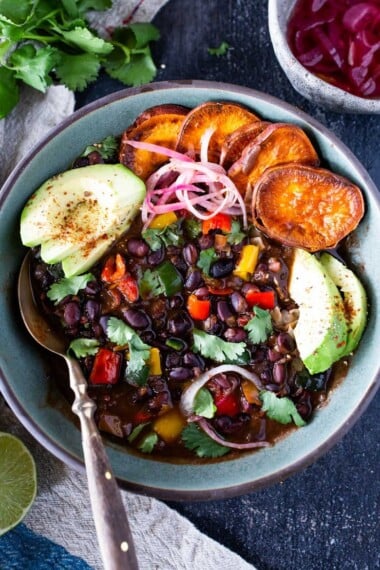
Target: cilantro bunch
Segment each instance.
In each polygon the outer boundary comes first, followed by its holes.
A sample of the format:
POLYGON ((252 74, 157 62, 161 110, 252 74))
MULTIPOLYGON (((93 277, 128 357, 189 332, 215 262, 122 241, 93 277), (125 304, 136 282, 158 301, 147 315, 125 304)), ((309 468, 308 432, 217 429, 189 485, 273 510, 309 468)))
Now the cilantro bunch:
POLYGON ((159 38, 159 31, 151 23, 137 23, 114 29, 110 38, 105 40, 89 27, 86 17, 88 10, 102 11, 112 6, 112 0, 14 0, 0 0, 0 118, 4 117, 18 104, 20 83, 24 83, 44 93, 53 82, 64 84, 72 91, 80 91, 97 78, 100 69, 104 68, 109 75, 125 84, 134 86, 149 82, 155 77, 156 68, 152 59, 149 43, 159 38))

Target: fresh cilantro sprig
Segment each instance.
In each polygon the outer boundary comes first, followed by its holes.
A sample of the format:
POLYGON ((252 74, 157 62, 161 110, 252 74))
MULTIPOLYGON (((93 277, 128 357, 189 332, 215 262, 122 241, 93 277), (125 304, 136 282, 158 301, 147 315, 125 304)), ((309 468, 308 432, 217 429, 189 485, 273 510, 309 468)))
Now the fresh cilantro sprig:
POLYGON ((205 433, 194 423, 190 423, 187 427, 185 427, 181 434, 181 438, 186 448, 195 452, 198 457, 218 458, 224 455, 231 450, 227 447, 216 442, 205 433))
POLYGON ((222 41, 220 45, 217 47, 213 48, 209 47, 207 52, 211 55, 214 55, 218 57, 226 55, 231 48, 231 47, 226 41, 222 41))
POLYGON ((201 269, 206 275, 209 275, 210 267, 213 262, 217 259, 218 259, 218 255, 213 247, 200 251, 199 258, 197 263, 197 267, 201 269))
POLYGON ((143 274, 139 282, 139 290, 141 295, 144 299, 150 296, 158 296, 164 292, 164 288, 158 276, 157 272, 147 269, 143 274))
POLYGON ((247 347, 246 342, 240 342, 232 343, 223 340, 214 335, 212 335, 198 329, 193 329, 193 338, 194 342, 193 347, 193 351, 199 353, 206 358, 210 358, 217 362, 223 363, 227 362, 229 363, 240 362, 241 357, 245 354, 247 347))
POLYGON ((127 364, 125 377, 128 383, 141 386, 146 383, 149 373, 148 361, 150 356, 150 351, 151 347, 143 342, 134 330, 121 320, 115 317, 110 317, 107 324, 107 335, 110 341, 119 346, 128 345, 129 357, 127 364))
POLYGON ((115 29, 109 38, 103 39, 90 26, 87 17, 88 10, 103 11, 112 6, 112 0, 65 0, 61 2, 54 0, 19 0, 0 2, 0 118, 4 117, 18 104, 20 83, 24 83, 44 93, 53 82, 58 81, 74 91, 80 91, 97 78, 101 67, 114 78, 127 85, 136 86, 150 81, 155 77, 156 68, 152 59, 149 43, 159 38, 159 33, 156 27, 149 23, 137 23, 115 29))
POLYGON ((286 397, 278 397, 272 392, 264 390, 260 392, 259 396, 262 402, 263 402, 262 409, 268 417, 279 422, 279 423, 286 424, 293 422, 299 427, 306 425, 306 423, 299 413, 293 401, 286 397))
POLYGON ((269 335, 272 333, 273 329, 271 317, 269 310, 263 309, 255 305, 254 310, 254 317, 246 324, 244 328, 248 331, 248 336, 250 341, 254 344, 258 344, 261 342, 265 342, 269 335))
POLYGON ((147 434, 139 445, 139 449, 144 453, 152 453, 153 450, 159 439, 157 434, 153 432, 147 434))
POLYGON ((77 295, 80 290, 85 288, 87 284, 91 281, 95 279, 93 273, 87 273, 85 274, 68 278, 63 278, 58 281, 59 282, 52 284, 47 293, 47 297, 52 301, 54 301, 56 305, 67 296, 70 295, 77 295))
POLYGON ((228 244, 233 245, 237 245, 246 237, 245 233, 241 231, 241 226, 239 221, 237 220, 233 220, 231 226, 231 230, 227 235, 227 240, 228 244))
POLYGON ((82 338, 78 338, 71 341, 68 349, 68 353, 73 352, 77 358, 83 358, 87 356, 94 355, 98 352, 99 346, 99 342, 95 339, 82 338))
POLYGON ((142 232, 142 237, 147 243, 150 247, 152 251, 157 251, 163 246, 167 247, 171 245, 178 246, 183 244, 183 233, 181 227, 180 222, 176 222, 161 229, 155 228, 148 228, 142 232))
POLYGON ((193 410, 196 415, 204 417, 209 419, 213 418, 217 409, 214 402, 211 392, 206 388, 202 387, 197 393, 194 399, 194 406, 193 410))
POLYGON ((104 160, 109 160, 114 158, 117 154, 119 146, 119 142, 117 138, 113 136, 108 136, 100 142, 87 146, 82 154, 83 157, 87 157, 90 153, 95 151, 99 153, 104 160))

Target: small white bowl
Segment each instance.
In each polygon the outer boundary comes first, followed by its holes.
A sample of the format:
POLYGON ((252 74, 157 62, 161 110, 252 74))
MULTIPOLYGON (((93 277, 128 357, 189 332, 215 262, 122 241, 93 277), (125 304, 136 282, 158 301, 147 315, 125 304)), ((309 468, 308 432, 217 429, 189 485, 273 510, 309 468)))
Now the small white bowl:
POLYGON ((269 0, 268 7, 268 19, 270 36, 275 54, 282 68, 293 87, 303 96, 315 103, 337 112, 369 114, 380 114, 380 98, 372 99, 358 97, 347 92, 324 81, 308 71, 296 58, 291 51, 287 41, 286 32, 288 19, 296 0, 269 0))

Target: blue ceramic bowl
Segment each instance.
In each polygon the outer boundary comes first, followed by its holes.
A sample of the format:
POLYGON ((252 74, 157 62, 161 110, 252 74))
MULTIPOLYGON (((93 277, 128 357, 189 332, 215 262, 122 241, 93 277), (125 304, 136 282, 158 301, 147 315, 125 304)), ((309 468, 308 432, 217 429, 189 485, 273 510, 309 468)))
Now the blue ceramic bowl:
POLYGON ((365 334, 346 377, 330 395, 328 404, 318 410, 310 424, 292 433, 274 446, 239 458, 206 465, 172 464, 130 454, 117 446, 108 444, 108 452, 118 480, 131 490, 166 499, 202 499, 227 497, 248 492, 281 480, 312 462, 338 441, 365 409, 375 392, 378 384, 380 326, 376 317, 378 310, 377 294, 380 275, 378 236, 380 224, 379 195, 367 173, 350 151, 319 123, 300 111, 272 97, 238 86, 198 81, 177 82, 152 84, 141 88, 117 92, 93 103, 75 113, 56 128, 21 162, 3 187, 0 199, 0 247, 1 269, 0 326, 1 368, 0 388, 9 404, 25 427, 49 450, 69 465, 83 470, 80 432, 65 398, 54 387, 54 366, 57 373, 65 370, 63 361, 54 361, 53 368, 47 352, 40 349, 26 332, 19 316, 16 294, 17 275, 25 251, 19 239, 19 216, 25 201, 36 187, 53 174, 65 170, 87 145, 106 136, 119 134, 143 110, 154 105, 171 102, 193 107, 206 100, 228 100, 246 105, 263 118, 274 121, 288 121, 302 126, 315 144, 321 157, 333 170, 346 176, 360 186, 365 195, 366 214, 352 240, 351 255, 356 267, 364 269, 361 275, 369 296, 371 309, 365 334))

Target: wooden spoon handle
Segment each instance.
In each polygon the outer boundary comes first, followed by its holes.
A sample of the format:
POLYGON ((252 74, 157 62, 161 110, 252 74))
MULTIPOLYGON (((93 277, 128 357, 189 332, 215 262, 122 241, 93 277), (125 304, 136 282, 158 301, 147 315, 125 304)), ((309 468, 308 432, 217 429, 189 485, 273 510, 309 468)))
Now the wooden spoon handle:
POLYGON ((71 410, 80 418, 82 437, 82 442, 91 504, 99 546, 105 570, 139 570, 131 532, 119 489, 111 469, 104 446, 93 417, 96 406, 87 393, 87 384, 78 362, 70 357, 66 357, 70 376, 70 385, 76 396, 71 410))

